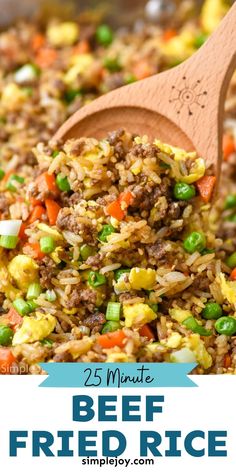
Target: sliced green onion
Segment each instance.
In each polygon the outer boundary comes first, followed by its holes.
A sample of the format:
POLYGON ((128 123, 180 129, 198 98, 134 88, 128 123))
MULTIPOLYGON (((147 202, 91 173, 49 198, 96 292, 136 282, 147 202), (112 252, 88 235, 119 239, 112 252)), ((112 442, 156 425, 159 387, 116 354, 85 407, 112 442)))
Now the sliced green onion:
POLYGON ((14 335, 14 331, 9 327, 5 325, 0 325, 0 345, 3 346, 9 346, 11 343, 14 335))
POLYGON ((1 221, 0 222, 0 235, 5 236, 18 236, 22 224, 22 220, 3 220, 1 221))
POLYGON ((29 285, 26 298, 29 300, 32 300, 38 298, 42 291, 42 289, 39 283, 33 283, 29 285))
POLYGON ((32 310, 31 311, 31 306, 22 298, 17 298, 13 303, 14 308, 16 309, 19 314, 23 316, 29 314, 32 310))
POLYGON ((61 191, 69 192, 71 189, 70 185, 68 181, 68 178, 61 173, 59 173, 56 178, 56 182, 58 187, 61 191))
POLYGON ((45 236, 40 239, 40 248, 43 253, 49 253, 53 252, 56 246, 55 243, 54 239, 50 236, 45 236))
POLYGON ((5 173, 1 168, 0 170, 0 181, 4 178, 5 174, 5 173))
POLYGON ((31 300, 30 299, 27 303, 27 304, 30 308, 30 312, 31 312, 35 311, 38 306, 37 302, 36 304, 35 301, 31 300))
POLYGON ((117 321, 107 321, 104 325, 102 330, 102 334, 109 332, 112 332, 117 330, 120 329, 120 323, 117 321))
POLYGON ((49 290, 49 288, 46 292, 46 296, 45 294, 46 299, 50 302, 54 302, 56 300, 57 296, 54 290, 49 290))
POLYGON ((208 336, 212 335, 212 332, 209 330, 198 324, 197 320, 193 317, 191 316, 184 320, 182 324, 188 329, 192 331, 201 335, 202 336, 208 336))
POLYGON ((51 347, 53 345, 53 341, 49 339, 45 338, 46 339, 41 340, 41 344, 47 347, 51 347))
POLYGON ((98 239, 103 242, 107 242, 107 236, 115 232, 115 228, 111 225, 107 224, 108 225, 104 225, 102 229, 98 234, 98 239))
POLYGON ((121 303, 117 302, 108 302, 106 313, 106 320, 111 321, 119 321, 120 319, 121 303))
POLYGON ((88 282, 91 287, 97 287, 106 284, 106 277, 98 272, 92 271, 90 271, 88 278, 88 282))
POLYGON ((12 174, 9 179, 6 186, 7 190, 14 192, 18 191, 17 190, 17 186, 13 184, 15 183, 20 184, 24 183, 24 178, 15 174, 12 174))
POLYGON ((18 241, 18 237, 16 236, 2 236, 4 235, 0 236, 0 246, 6 249, 15 249, 18 241))
POLYGON ((53 159, 54 158, 59 154, 59 150, 54 150, 52 154, 53 159))
POLYGON ((36 79, 38 77, 39 73, 39 69, 36 65, 30 64, 25 64, 19 69, 15 72, 15 76, 14 77, 16 82, 19 84, 32 81, 36 79))

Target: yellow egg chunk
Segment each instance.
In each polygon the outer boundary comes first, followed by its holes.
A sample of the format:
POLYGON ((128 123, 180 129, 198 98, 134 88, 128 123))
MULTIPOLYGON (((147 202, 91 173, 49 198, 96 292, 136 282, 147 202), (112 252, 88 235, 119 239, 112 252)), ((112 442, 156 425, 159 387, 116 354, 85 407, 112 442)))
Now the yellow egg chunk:
POLYGON ((62 22, 64 23, 50 25, 47 31, 47 37, 50 44, 56 47, 69 46, 73 45, 78 38, 79 36, 79 27, 77 23, 73 22, 62 22))
POLYGON ((29 285, 34 282, 38 281, 38 266, 34 260, 30 257, 26 255, 16 255, 10 262, 8 266, 8 272, 15 282, 20 289, 26 291, 29 285))
POLYGON ((156 271, 152 269, 148 268, 149 269, 137 268, 132 268, 129 275, 129 281, 132 289, 138 290, 143 289, 149 290, 152 289, 156 282, 156 271))
POLYGON ((157 314, 149 307, 149 305, 142 303, 135 303, 137 304, 124 305, 123 310, 123 312, 125 320, 125 326, 129 328, 130 327, 138 327, 150 322, 155 319, 157 318, 157 314))
POLYGON ((56 325, 56 318, 49 314, 45 315, 45 314, 38 313, 35 317, 25 316, 23 319, 23 323, 20 328, 16 331, 12 342, 13 346, 20 344, 27 343, 31 343, 42 340, 48 336, 54 329, 56 325))

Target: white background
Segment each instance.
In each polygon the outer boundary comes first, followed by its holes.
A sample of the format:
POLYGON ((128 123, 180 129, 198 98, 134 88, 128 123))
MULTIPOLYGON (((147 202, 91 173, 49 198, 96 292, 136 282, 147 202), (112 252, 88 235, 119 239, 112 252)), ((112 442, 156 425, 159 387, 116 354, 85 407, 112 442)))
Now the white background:
MULTIPOLYGON (((199 386, 198 388, 158 388, 142 389, 138 388, 126 389, 94 389, 88 388, 80 389, 38 388, 39 383, 43 380, 43 376, 0 376, 1 403, 0 408, 0 467, 6 472, 12 472, 18 470, 28 472, 61 472, 72 472, 83 471, 96 472, 100 470, 98 466, 81 466, 81 459, 77 456, 76 438, 71 440, 71 446, 75 452, 74 457, 64 458, 42 456, 38 458, 32 458, 30 434, 32 430, 47 430, 55 435, 55 442, 54 453, 60 448, 60 440, 56 439, 56 430, 98 430, 100 435, 102 430, 111 429, 118 429, 127 436, 127 448, 122 457, 131 458, 139 457, 139 430, 155 430, 162 434, 166 430, 181 430, 183 438, 191 430, 227 430, 228 435, 227 442, 228 457, 208 458, 207 456, 200 458, 194 458, 188 455, 183 451, 182 457, 172 458, 154 458, 155 464, 152 466, 134 465, 127 467, 102 466, 103 472, 119 471, 140 472, 146 470, 161 472, 179 471, 184 472, 205 472, 209 470, 231 472, 235 472, 236 462, 236 376, 224 376, 191 376, 199 386), (144 414, 144 401, 145 395, 165 395, 165 402, 163 406, 163 413, 157 415, 154 423, 138 422, 122 423, 120 419, 116 422, 98 423, 97 418, 87 423, 76 423, 72 421, 72 396, 79 394, 91 395, 96 403, 97 395, 133 395, 142 395, 142 410, 144 414), (9 458, 9 430, 29 430, 29 436, 26 449, 19 450, 18 458, 9 458)), ((98 457, 102 458, 101 449, 101 440, 97 439, 98 457)), ((194 443, 196 447, 203 448, 203 439, 194 443)), ((117 413, 119 417, 121 403, 118 401, 117 413)), ((178 444, 183 445, 182 438, 178 444)), ((207 441, 205 443, 207 451, 207 441)))

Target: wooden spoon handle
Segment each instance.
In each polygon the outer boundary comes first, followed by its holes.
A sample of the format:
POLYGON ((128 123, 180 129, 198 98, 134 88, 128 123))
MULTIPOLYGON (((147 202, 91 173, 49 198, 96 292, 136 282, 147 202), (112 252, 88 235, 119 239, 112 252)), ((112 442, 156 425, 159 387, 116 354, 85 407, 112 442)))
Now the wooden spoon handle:
POLYGON ((156 80, 156 109, 160 114, 162 109, 164 114, 181 129, 187 134, 197 152, 207 160, 209 164, 213 164, 215 173, 219 176, 221 164, 224 103, 228 85, 236 66, 236 3, 233 5, 216 30, 199 51, 179 66, 158 76, 150 78, 150 88, 154 90, 156 80), (163 89, 163 94, 159 96, 161 81, 163 89))
POLYGON ((190 66, 194 67, 194 70, 200 72, 207 78, 208 86, 214 87, 217 94, 217 89, 221 101, 224 101, 228 85, 236 66, 236 2, 235 2, 216 30, 196 54, 190 58, 188 62, 190 66))

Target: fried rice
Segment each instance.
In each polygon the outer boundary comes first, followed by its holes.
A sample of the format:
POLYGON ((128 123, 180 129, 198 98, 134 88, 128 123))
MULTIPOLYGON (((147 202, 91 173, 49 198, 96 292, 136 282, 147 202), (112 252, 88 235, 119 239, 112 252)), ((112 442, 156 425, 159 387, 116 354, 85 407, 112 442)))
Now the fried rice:
POLYGON ((1 164, 0 177, 0 373, 42 373, 39 362, 197 362, 194 374, 236 374, 236 251, 235 128, 235 86, 233 80, 226 105, 225 140, 225 156, 219 193, 214 195, 215 176, 202 157, 158 141, 149 142, 148 137, 131 135, 125 128, 114 131, 99 141, 93 138, 74 139, 61 143, 50 140, 57 128, 74 111, 98 95, 114 88, 160 71, 191 55, 215 25, 208 25, 209 12, 206 1, 200 24, 192 20, 170 34, 158 27, 144 25, 143 31, 114 33, 107 27, 105 36, 98 33, 100 26, 70 22, 51 21, 43 31, 37 24, 20 24, 0 35, 1 64, 0 73, 1 164))

